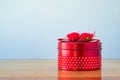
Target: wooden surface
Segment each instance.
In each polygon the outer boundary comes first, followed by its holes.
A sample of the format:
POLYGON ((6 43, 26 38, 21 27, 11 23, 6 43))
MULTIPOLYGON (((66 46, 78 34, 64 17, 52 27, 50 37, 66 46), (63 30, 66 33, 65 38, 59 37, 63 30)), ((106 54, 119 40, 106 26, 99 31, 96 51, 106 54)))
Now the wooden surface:
MULTIPOLYGON (((87 71, 68 71, 58 70, 57 67, 57 60, 0 60, 0 80, 9 80, 11 78, 17 79, 18 78, 28 80, 26 79, 30 80, 34 80, 38 78, 40 78, 46 80, 47 77, 47 80, 48 80, 48 78, 53 80, 60 79, 58 80, 63 80, 64 77, 68 78, 67 80, 70 80, 71 78, 69 79, 69 77, 80 78, 80 77, 82 78, 89 77, 96 78, 94 77, 101 78, 96 80, 100 80, 102 79, 107 80, 112 80, 112 78, 116 78, 116 80, 120 80, 120 60, 103 60, 102 63, 102 68, 101 70, 87 71), (103 79, 106 78, 108 79, 103 79)), ((82 79, 85 80, 87 79, 82 79)))

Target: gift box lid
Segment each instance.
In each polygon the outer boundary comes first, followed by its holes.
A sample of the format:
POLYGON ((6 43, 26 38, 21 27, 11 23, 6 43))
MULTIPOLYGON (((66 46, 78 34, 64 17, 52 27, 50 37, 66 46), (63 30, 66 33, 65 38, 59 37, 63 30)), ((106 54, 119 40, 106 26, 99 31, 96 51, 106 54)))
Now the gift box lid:
POLYGON ((93 40, 88 42, 70 42, 72 41, 59 40, 58 45, 58 49, 71 50, 101 50, 101 44, 100 40, 96 39, 93 40))

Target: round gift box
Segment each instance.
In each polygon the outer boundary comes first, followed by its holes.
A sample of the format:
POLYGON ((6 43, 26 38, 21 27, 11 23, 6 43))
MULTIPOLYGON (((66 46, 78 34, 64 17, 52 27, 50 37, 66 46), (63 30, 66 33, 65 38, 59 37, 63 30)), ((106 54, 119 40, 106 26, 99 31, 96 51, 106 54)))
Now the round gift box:
POLYGON ((90 70, 101 69, 101 43, 100 41, 96 39, 96 40, 91 41, 87 42, 74 42, 66 41, 62 40, 58 42, 58 69, 67 70, 90 70))

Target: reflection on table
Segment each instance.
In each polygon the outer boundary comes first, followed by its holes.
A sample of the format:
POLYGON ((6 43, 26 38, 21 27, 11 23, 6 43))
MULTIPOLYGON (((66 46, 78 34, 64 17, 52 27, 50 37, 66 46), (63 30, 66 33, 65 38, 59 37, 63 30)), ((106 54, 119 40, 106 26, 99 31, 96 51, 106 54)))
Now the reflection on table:
POLYGON ((101 75, 101 70, 85 71, 70 71, 58 70, 58 80, 102 80, 101 75))

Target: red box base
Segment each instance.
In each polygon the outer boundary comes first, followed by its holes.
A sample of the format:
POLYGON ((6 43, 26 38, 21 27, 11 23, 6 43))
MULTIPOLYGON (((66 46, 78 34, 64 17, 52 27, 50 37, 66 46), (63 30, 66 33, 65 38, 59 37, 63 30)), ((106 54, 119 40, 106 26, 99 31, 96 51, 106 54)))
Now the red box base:
POLYGON ((58 69, 67 70, 94 70, 102 68, 101 67, 101 57, 70 57, 58 56, 58 69))

